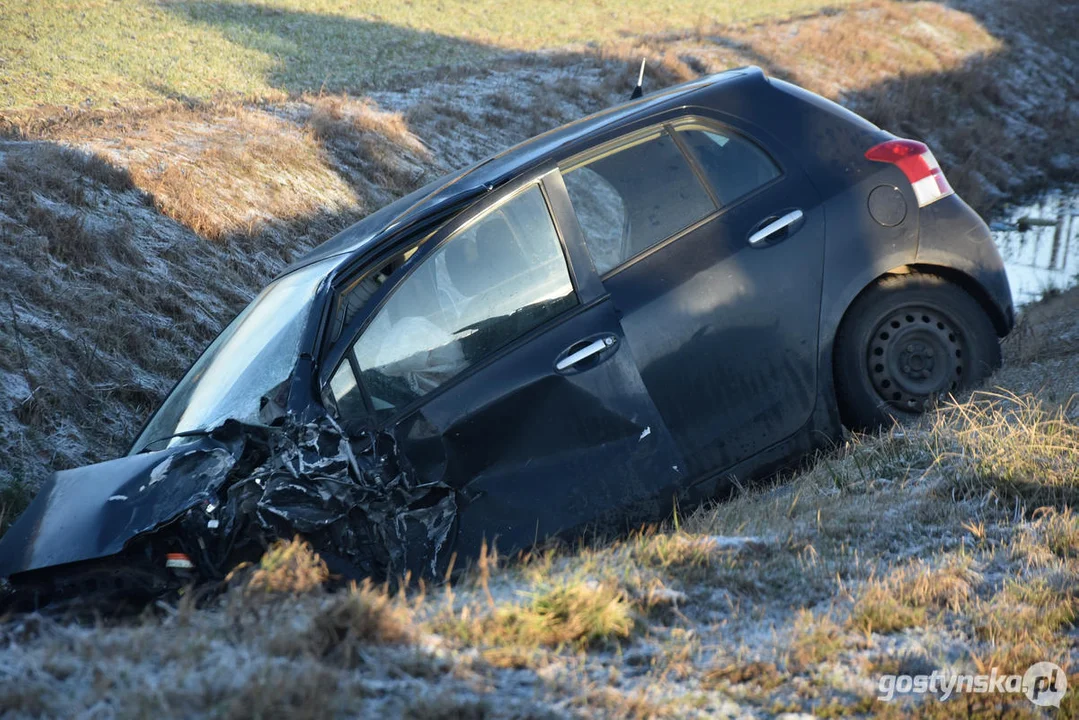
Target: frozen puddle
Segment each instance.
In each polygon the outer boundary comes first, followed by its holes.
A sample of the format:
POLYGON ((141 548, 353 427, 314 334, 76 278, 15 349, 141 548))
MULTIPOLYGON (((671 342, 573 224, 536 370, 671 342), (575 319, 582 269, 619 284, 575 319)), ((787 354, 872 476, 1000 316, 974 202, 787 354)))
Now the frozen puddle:
POLYGON ((1076 283, 1079 272, 1079 193, 1074 188, 1069 190, 1059 189, 1049 191, 1031 203, 1009 209, 1002 219, 991 224, 993 238, 1003 257, 1016 307, 1040 299, 1046 291, 1066 289, 1076 283))

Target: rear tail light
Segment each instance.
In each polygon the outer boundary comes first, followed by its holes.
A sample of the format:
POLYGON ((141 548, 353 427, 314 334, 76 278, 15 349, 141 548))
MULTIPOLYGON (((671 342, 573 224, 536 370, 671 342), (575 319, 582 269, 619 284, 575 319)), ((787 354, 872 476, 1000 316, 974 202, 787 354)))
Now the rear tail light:
POLYGON ((874 146, 865 153, 865 157, 872 161, 895 164, 904 174, 911 184, 920 207, 924 207, 953 193, 952 189, 933 154, 926 145, 918 141, 903 139, 895 139, 874 146))

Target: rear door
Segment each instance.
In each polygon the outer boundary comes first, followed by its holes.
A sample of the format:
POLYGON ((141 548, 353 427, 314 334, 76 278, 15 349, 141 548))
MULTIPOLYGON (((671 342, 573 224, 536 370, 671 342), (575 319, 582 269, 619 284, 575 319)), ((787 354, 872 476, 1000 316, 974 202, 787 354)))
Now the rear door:
POLYGON ((563 164, 564 180, 604 286, 621 317, 622 326, 645 383, 694 479, 725 470, 797 432, 809 419, 816 397, 817 320, 819 308, 825 220, 817 193, 794 159, 765 151, 760 142, 711 120, 682 118, 588 152, 563 164))
POLYGON ((477 207, 427 241, 401 272, 402 276, 377 304, 330 383, 337 407, 346 413, 367 413, 377 426, 394 434, 422 481, 444 480, 459 490, 459 552, 474 554, 484 536, 504 550, 525 547, 548 536, 592 524, 626 523, 627 518, 652 518, 669 509, 671 492, 685 471, 642 380, 614 306, 592 271, 557 170, 512 187, 477 207))

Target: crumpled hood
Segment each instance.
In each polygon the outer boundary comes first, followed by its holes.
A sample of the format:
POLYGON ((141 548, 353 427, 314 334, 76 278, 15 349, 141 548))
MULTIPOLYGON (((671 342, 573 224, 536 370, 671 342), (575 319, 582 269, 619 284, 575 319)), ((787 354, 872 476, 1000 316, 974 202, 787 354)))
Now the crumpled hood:
POLYGON ((118 555, 132 540, 165 527, 170 546, 188 553, 203 577, 222 578, 237 560, 236 551, 261 550, 276 540, 303 533, 319 551, 342 559, 357 575, 385 577, 441 577, 452 547, 458 510, 454 491, 442 482, 419 483, 392 436, 369 433, 351 440, 328 416, 305 424, 289 418, 281 427, 251 426, 230 420, 193 441, 161 451, 139 454, 55 474, 0 542, 0 578, 118 555))
POLYGON ((128 541, 140 534, 152 530, 212 496, 229 475, 243 445, 239 436, 229 439, 219 435, 202 437, 193 442, 159 451, 136 455, 55 473, 45 484, 27 509, 0 540, 0 578, 42 568, 102 558, 120 552, 128 541))

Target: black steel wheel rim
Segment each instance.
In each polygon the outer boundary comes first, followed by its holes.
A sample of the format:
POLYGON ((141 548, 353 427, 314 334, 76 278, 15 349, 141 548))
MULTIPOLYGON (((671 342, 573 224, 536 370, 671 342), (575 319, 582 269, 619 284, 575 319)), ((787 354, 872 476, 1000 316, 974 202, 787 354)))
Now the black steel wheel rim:
POLYGON ((948 315, 932 307, 911 305, 893 310, 877 325, 870 339, 867 354, 868 375, 876 393, 889 406, 905 412, 921 412, 935 397, 957 390, 962 383, 969 352, 964 335, 948 315))

